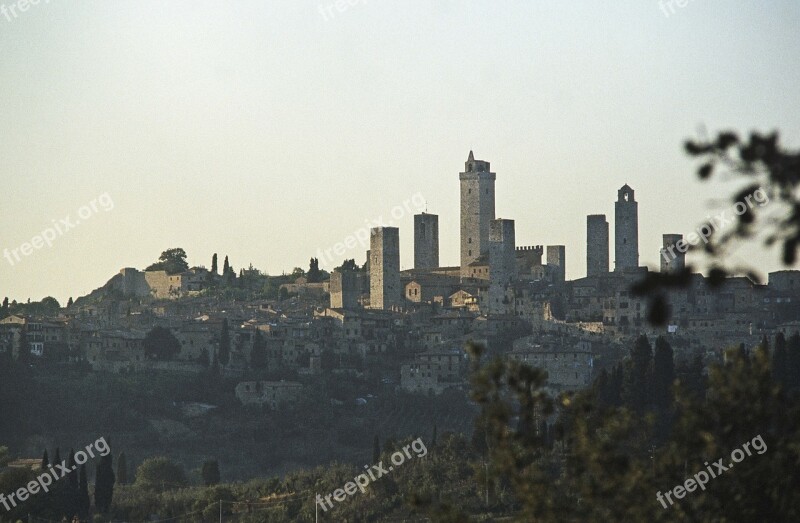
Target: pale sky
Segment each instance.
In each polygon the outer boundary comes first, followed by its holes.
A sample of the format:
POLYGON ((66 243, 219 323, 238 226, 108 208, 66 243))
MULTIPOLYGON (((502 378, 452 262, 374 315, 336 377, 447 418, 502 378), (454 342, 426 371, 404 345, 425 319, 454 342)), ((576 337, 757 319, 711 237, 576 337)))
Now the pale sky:
MULTIPOLYGON (((293 269, 382 216, 389 223, 392 209, 420 192, 430 213, 440 214, 441 264, 458 265, 459 176, 470 148, 496 172, 497 216, 516 220, 517 245, 566 244, 568 279, 585 275, 586 214, 606 213, 611 227, 611 262, 613 267, 613 205, 618 187, 630 183, 639 202, 640 262, 656 266, 661 233, 689 233, 704 220, 715 200, 730 195, 733 184, 701 184, 694 175, 695 163, 683 154, 682 142, 700 129, 780 130, 785 144, 800 148, 800 3, 791 0, 753 1, 692 0, 666 17, 657 0, 573 1, 355 1, 340 13, 331 0, 229 1, 218 0, 42 1, 22 12, 4 0, 8 16, 0 14, 0 78, 5 89, 0 103, 1 249, 17 248, 106 193, 114 209, 82 210, 87 219, 13 264, 0 257, 0 295, 21 301, 51 295, 63 302, 96 289, 124 267, 144 268, 168 247, 184 247, 191 265, 210 265, 212 253, 227 254, 236 270, 251 263, 273 275, 293 269)), ((402 269, 413 264, 412 213, 406 212, 391 224, 400 227, 402 269)), ((740 256, 766 270, 779 268, 774 256, 755 249, 740 256)), ((329 270, 345 258, 365 259, 360 244, 324 267, 329 270)))

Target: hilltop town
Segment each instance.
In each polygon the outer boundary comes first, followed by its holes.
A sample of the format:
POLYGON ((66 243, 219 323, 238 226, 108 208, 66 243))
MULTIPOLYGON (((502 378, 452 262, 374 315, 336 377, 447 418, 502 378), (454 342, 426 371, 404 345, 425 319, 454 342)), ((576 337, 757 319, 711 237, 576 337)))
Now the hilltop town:
MULTIPOLYGON (((542 365, 549 374, 549 384, 555 391, 588 386, 598 365, 611 364, 624 354, 614 348, 637 334, 668 335, 678 358, 717 358, 726 347, 756 343, 762 336, 797 329, 800 314, 793 299, 800 284, 800 271, 771 272, 767 285, 759 285, 744 277, 729 278, 721 288, 712 287, 703 275, 694 274, 690 286, 672 296, 673 318, 664 330, 646 323, 647 299, 632 295, 629 288, 649 270, 638 265, 638 204, 632 187, 620 187, 615 204, 614 268, 609 263, 609 224, 605 215, 587 215, 586 278, 565 281, 565 245, 521 245, 516 242, 514 220, 495 218, 495 175, 486 161, 476 160, 471 151, 460 175, 460 266, 440 266, 438 216, 424 212, 414 216, 414 269, 400 271, 399 228, 373 227, 363 267, 348 259, 330 274, 320 271, 313 257, 308 271, 297 269, 290 275, 270 277, 251 267, 237 273, 226 263, 220 275, 215 257, 211 269, 152 266, 149 271, 125 267, 100 289, 46 316, 6 312, 0 323, 0 351, 19 356, 21 338, 25 340, 34 359, 85 362, 98 372, 165 370, 200 373, 217 360, 226 374, 244 373, 248 368, 286 371, 299 378, 324 372, 361 373, 367 360, 379 369, 381 379, 411 392, 429 395, 464 386, 464 345, 470 340, 487 345, 492 351, 542 365), (166 357, 145 353, 145 338, 156 327, 166 328, 178 343, 178 351, 166 357), (222 323, 229 329, 230 354, 220 355, 222 323)), ((682 240, 682 235, 664 234, 661 272, 683 269, 685 254, 670 248, 682 240)), ((301 386, 269 385, 257 395, 241 393, 242 402, 267 401, 268 396, 292 398, 301 386)))

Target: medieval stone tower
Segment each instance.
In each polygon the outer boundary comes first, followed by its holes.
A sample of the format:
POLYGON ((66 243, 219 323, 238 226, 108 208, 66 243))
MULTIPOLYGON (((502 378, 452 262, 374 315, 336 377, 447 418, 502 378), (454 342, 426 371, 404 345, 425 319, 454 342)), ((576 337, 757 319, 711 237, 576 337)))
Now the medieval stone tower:
POLYGON ((370 309, 390 309, 401 305, 402 292, 400 286, 399 228, 394 227, 379 227, 371 229, 370 246, 369 274, 370 280, 370 309))
POLYGON ((430 269, 439 267, 439 244, 438 215, 423 213, 414 216, 414 269, 430 269))
POLYGON ((618 192, 618 199, 615 203, 615 271, 638 268, 639 263, 638 242, 638 204, 634 198, 634 190, 626 184, 618 192))
POLYGON ((676 272, 682 270, 685 266, 685 253, 678 251, 674 246, 684 238, 681 234, 664 234, 662 237, 662 248, 660 251, 661 259, 660 269, 662 273, 676 272))
POLYGON ((461 246, 460 255, 461 277, 469 277, 469 264, 488 252, 491 222, 495 217, 495 186, 496 174, 491 172, 489 162, 475 160, 471 150, 465 166, 465 172, 460 173, 460 226, 461 246))
POLYGON ((587 215, 587 276, 594 276, 609 273, 609 225, 605 215, 587 215))
POLYGON ((554 283, 563 283, 565 280, 565 245, 556 245, 554 246, 547 246, 547 263, 554 283))
POLYGON ((497 314, 506 313, 509 305, 504 302, 507 286, 513 282, 516 278, 515 221, 506 219, 497 219, 490 222, 489 250, 490 281, 489 286, 489 312, 497 314))

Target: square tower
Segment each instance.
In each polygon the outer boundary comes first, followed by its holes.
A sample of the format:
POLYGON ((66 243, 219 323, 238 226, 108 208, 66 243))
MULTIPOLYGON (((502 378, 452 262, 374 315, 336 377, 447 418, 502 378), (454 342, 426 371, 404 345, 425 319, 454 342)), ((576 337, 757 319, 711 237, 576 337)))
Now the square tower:
POLYGON ((370 278, 370 309, 388 309, 401 306, 402 292, 400 282, 399 229, 395 227, 379 227, 371 229, 370 246, 369 274, 370 278))
POLYGON ((491 172, 489 162, 475 160, 471 150, 465 166, 465 172, 460 173, 460 262, 462 277, 469 277, 469 265, 483 254, 487 254, 489 246, 490 225, 495 216, 495 186, 496 174, 491 172))
POLYGON ((414 269, 430 269, 439 267, 439 244, 438 215, 423 213, 414 216, 414 269))
POLYGON ((593 276, 605 274, 609 272, 609 225, 605 215, 587 215, 587 276, 593 276))
POLYGON ((563 283, 565 280, 565 245, 556 245, 554 246, 547 246, 547 262, 548 270, 551 275, 553 283, 563 283))
POLYGON ((359 272, 350 270, 343 271, 332 271, 330 278, 330 308, 353 309, 358 308, 358 299, 360 295, 360 291, 359 272))
POLYGON ((662 248, 660 251, 661 257, 660 270, 662 273, 677 272, 682 270, 685 266, 685 253, 681 252, 675 248, 676 244, 683 239, 683 235, 679 234, 664 234, 662 237, 662 248))
POLYGON ((487 312, 491 314, 503 314, 508 313, 510 308, 506 295, 507 288, 516 278, 515 221, 506 219, 498 219, 490 221, 489 251, 489 272, 490 276, 488 296, 489 301, 487 312))
POLYGON ((639 263, 638 242, 638 204, 634 198, 634 190, 626 184, 618 192, 618 199, 615 203, 615 271, 638 268, 639 263))

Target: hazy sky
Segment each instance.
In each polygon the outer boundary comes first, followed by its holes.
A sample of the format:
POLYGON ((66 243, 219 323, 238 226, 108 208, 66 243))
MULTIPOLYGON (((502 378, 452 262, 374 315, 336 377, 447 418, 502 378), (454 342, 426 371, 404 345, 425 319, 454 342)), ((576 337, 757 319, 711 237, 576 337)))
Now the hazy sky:
MULTIPOLYGON (((566 244, 568 279, 585 275, 585 214, 607 213, 611 227, 613 268, 613 206, 617 189, 627 181, 639 202, 641 263, 657 264, 661 233, 689 233, 733 186, 700 184, 680 144, 699 129, 780 130, 785 144, 800 147, 800 3, 795 1, 745 2, 693 0, 666 17, 656 0, 546 2, 353 0, 341 13, 330 0, 187 1, 42 1, 26 10, 0 15, 0 77, 5 88, 0 105, 1 249, 14 249, 64 219, 73 224, 81 208, 86 219, 14 264, 0 258, 0 295, 20 300, 84 295, 125 267, 145 268, 167 247, 184 247, 192 265, 209 265, 212 253, 227 254, 236 270, 249 264, 273 274, 308 264, 308 259, 382 217, 388 225, 393 208, 421 192, 429 212, 440 214, 441 264, 458 265, 458 175, 471 148, 497 172, 497 217, 516 219, 517 245, 566 244)), ((413 258, 411 213, 394 211, 401 231, 401 268, 410 268, 413 258)), ((756 248, 740 257, 771 270, 779 266, 756 248)), ((364 249, 359 245, 340 256, 364 262, 364 249)))

